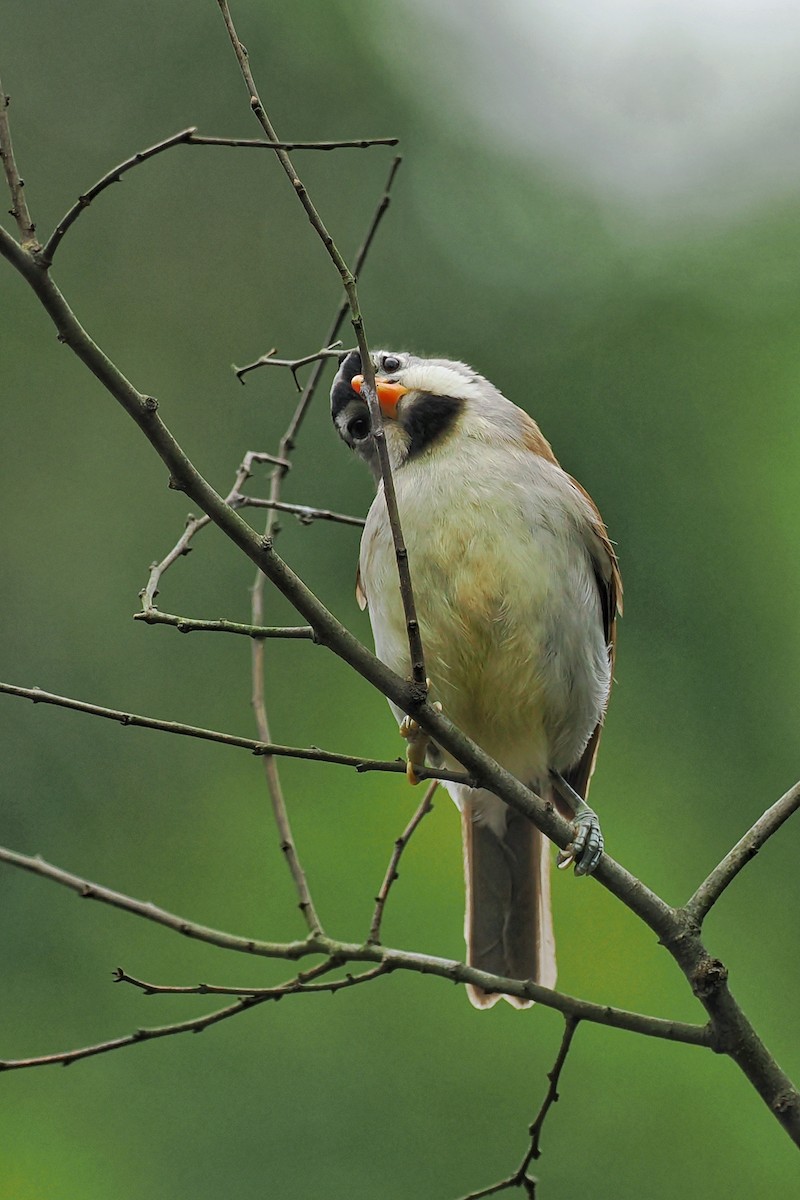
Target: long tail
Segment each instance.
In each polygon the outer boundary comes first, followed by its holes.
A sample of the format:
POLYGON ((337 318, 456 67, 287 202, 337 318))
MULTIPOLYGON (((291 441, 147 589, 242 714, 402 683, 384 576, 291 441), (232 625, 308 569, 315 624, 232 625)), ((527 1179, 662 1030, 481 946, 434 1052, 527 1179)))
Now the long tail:
MULTIPOLYGON (((547 987, 554 986, 556 978, 555 948, 550 897, 550 849, 548 841, 533 824, 521 815, 509 810, 504 833, 499 837, 488 825, 477 820, 471 804, 462 809, 462 824, 466 888, 465 935, 469 964, 485 971, 515 979, 531 979, 547 987)), ((468 985, 469 1000, 478 1008, 490 1008, 502 997, 468 985)), ((503 998, 518 1008, 528 1008, 533 1002, 504 994, 503 998)))

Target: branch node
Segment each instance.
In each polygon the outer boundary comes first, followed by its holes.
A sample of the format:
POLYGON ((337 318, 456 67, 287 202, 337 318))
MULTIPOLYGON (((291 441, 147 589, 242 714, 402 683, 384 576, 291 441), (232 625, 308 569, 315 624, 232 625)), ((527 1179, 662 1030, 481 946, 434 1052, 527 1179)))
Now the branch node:
POLYGON ((728 971, 724 964, 718 959, 706 955, 699 963, 691 975, 690 984, 696 997, 702 1001, 720 990, 727 983, 728 971))

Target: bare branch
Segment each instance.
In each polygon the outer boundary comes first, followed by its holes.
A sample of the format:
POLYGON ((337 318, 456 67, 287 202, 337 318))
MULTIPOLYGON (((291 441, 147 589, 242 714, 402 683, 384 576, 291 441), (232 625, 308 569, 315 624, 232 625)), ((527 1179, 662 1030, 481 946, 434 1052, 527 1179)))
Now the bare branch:
MULTIPOLYGON (((119 183, 127 172, 159 154, 179 145, 221 146, 266 149, 318 150, 327 151, 342 148, 365 148, 376 145, 393 146, 398 144, 398 138, 365 139, 325 142, 300 142, 279 144, 261 139, 241 139, 203 136, 197 134, 196 127, 189 127, 133 155, 109 171, 78 198, 76 202, 60 220, 38 256, 41 265, 47 268, 51 265, 56 251, 67 231, 96 197, 114 183, 119 183)), ((0 125, 0 141, 2 141, 2 129, 0 125)), ((34 227, 30 225, 31 237, 34 227)), ((0 102, 4 99, 0 91, 0 102)))
POLYGON ((800 782, 798 782, 769 808, 721 861, 697 889, 687 904, 685 910, 689 917, 700 926, 708 912, 746 864, 751 861, 766 842, 800 807, 800 782))
MULTIPOLYGON (((269 755, 263 758, 263 768, 279 838, 279 843, 297 892, 299 905, 311 936, 322 934, 322 925, 314 904, 305 872, 296 845, 275 757, 269 755)), ((264 684, 264 641, 254 641, 251 648, 251 700, 258 734, 263 742, 271 741, 271 732, 266 708, 264 684)), ((263 597, 265 576, 258 570, 251 594, 251 619, 254 624, 262 624, 264 617, 263 597)), ((273 473, 273 490, 282 475, 277 467, 273 473)), ((270 523, 275 518, 272 511, 269 515, 270 523)))
POLYGON ((377 897, 367 942, 379 945, 382 919, 389 893, 394 883, 398 878, 398 868, 401 857, 410 839, 422 820, 433 808, 433 797, 439 782, 434 780, 428 788, 420 804, 403 832, 395 842, 393 852, 382 884, 377 897))
POLYGON ((67 1066, 76 1061, 159 1038, 173 1036, 183 1033, 200 1033, 210 1026, 237 1015, 273 997, 261 997, 245 996, 234 1003, 204 1016, 162 1026, 137 1029, 133 1034, 102 1042, 78 1049, 48 1055, 12 1060, 0 1060, 0 1072, 52 1065, 67 1066))
MULTIPOLYGON (((190 552, 190 544, 197 533, 211 523, 211 517, 206 514, 199 518, 189 513, 183 533, 174 546, 162 560, 151 564, 150 573, 147 584, 140 593, 144 617, 154 610, 154 601, 159 589, 161 577, 177 560, 190 552)), ((285 459, 266 452, 250 451, 245 456, 237 470, 233 485, 223 502, 233 507, 245 507, 250 499, 242 494, 241 489, 253 473, 254 464, 270 463, 281 466, 287 472, 292 465, 285 459)))
POLYGON ((530 1147, 517 1171, 497 1183, 461 1198, 464 1200, 477 1200, 511 1189, 523 1189, 529 1198, 535 1197, 538 1180, 528 1173, 531 1162, 540 1157, 540 1141, 542 1129, 549 1110, 558 1100, 558 1083, 576 1030, 580 1019, 572 1015, 566 1015, 564 1033, 554 1065, 547 1075, 549 1086, 539 1111, 529 1130, 531 1141, 530 1147))
MULTIPOLYGON (((306 213, 340 276, 349 304, 352 322, 361 356, 364 385, 361 393, 369 406, 372 434, 379 461, 385 502, 394 544, 409 645, 412 681, 417 699, 422 702, 427 696, 427 681, 420 629, 417 617, 407 551, 403 537, 381 411, 375 388, 374 370, 370 355, 357 291, 356 278, 341 254, 297 173, 288 152, 277 148, 276 154, 306 213)), ((275 145, 279 140, 261 100, 249 63, 248 55, 235 30, 227 0, 217 0, 250 98, 250 105, 270 141, 275 145)))
POLYGON ((531 1161, 540 1157, 540 1142, 542 1129, 549 1110, 559 1100, 558 1088, 559 1080, 579 1022, 578 1018, 567 1014, 561 1045, 553 1067, 548 1074, 549 1087, 538 1114, 530 1128, 531 1148, 522 1163, 518 1173, 522 1178, 526 1173, 531 1161))
POLYGON ((188 986, 160 985, 140 980, 128 974, 120 967, 114 973, 114 981, 127 983, 141 990, 145 996, 162 995, 233 995, 269 1000, 278 1000, 287 995, 310 994, 325 992, 331 994, 375 979, 390 973, 392 968, 382 964, 362 972, 323 982, 316 982, 319 977, 339 968, 342 964, 334 959, 330 959, 307 971, 301 972, 285 983, 269 987, 245 987, 237 988, 220 985, 201 984, 188 986))
POLYGON ((261 139, 246 139, 206 136, 195 134, 187 140, 186 144, 241 148, 253 148, 289 151, 306 150, 326 152, 341 149, 364 149, 377 146, 396 147, 399 143, 399 137, 386 137, 362 139, 349 139, 329 141, 311 141, 277 142, 261 139))
POLYGON ((487 1197, 492 1196, 511 1188, 524 1187, 529 1200, 535 1196, 535 1181, 527 1178, 521 1182, 517 1181, 516 1173, 496 1183, 478 1191, 472 1192, 460 1198, 460 1200, 483 1200, 487 1197))
POLYGON ((60 220, 42 249, 37 259, 42 267, 49 267, 64 236, 81 214, 99 194, 114 183, 120 182, 125 173, 151 158, 177 145, 188 143, 196 131, 196 127, 189 127, 135 154, 110 170, 78 198, 76 202, 60 220))
POLYGON ((65 871, 36 856, 27 856, 0 846, 0 861, 50 880, 79 894, 81 898, 99 901, 170 929, 186 937, 227 950, 265 958, 297 961, 309 956, 321 955, 342 965, 351 962, 368 962, 384 968, 383 972, 405 970, 441 978, 451 983, 473 985, 487 991, 496 991, 531 999, 576 1018, 657 1038, 703 1047, 715 1047, 714 1035, 710 1027, 672 1021, 594 1003, 546 988, 531 981, 511 980, 469 967, 457 961, 424 954, 361 943, 350 943, 319 935, 288 943, 279 943, 241 937, 197 924, 147 902, 143 902, 65 871))
POLYGON ((67 1066, 78 1060, 139 1044, 158 1038, 173 1036, 186 1032, 199 1033, 211 1026, 270 1000, 281 1000, 284 996, 322 992, 332 993, 371 981, 390 972, 391 968, 381 964, 364 972, 324 983, 311 983, 306 981, 335 968, 336 962, 326 962, 286 983, 272 988, 238 990, 202 985, 196 987, 164 987, 145 983, 127 975, 119 968, 115 973, 115 981, 129 983, 141 988, 146 995, 161 994, 239 994, 239 998, 235 1003, 203 1016, 159 1027, 140 1028, 132 1034, 71 1051, 14 1060, 0 1060, 0 1072, 52 1065, 67 1066))
POLYGON ((201 632, 217 632, 234 634, 251 638, 256 640, 262 639, 315 640, 314 630, 309 626, 296 626, 278 627, 258 626, 221 619, 217 620, 205 620, 189 618, 163 612, 155 607, 133 614, 133 619, 149 624, 161 624, 176 627, 180 633, 201 632))
POLYGON ((264 498, 241 496, 234 496, 231 502, 233 507, 243 507, 271 509, 291 514, 297 517, 301 524, 310 524, 317 520, 322 520, 363 528, 365 524, 365 519, 325 509, 296 504, 286 503, 270 498, 264 498))
MULTIPOLYGON (((180 736, 191 737, 247 750, 256 755, 283 757, 347 766, 362 774, 373 771, 405 775, 405 764, 402 759, 380 760, 326 751, 316 747, 293 747, 262 740, 257 740, 223 732, 109 708, 47 692, 37 687, 31 688, 0 682, 0 692, 31 701, 65 708, 116 722, 124 726, 145 728, 180 736)), ((419 778, 454 781, 470 785, 475 782, 464 774, 424 767, 417 772, 419 778)))
POLYGON ((299 972, 283 984, 257 988, 248 987, 240 988, 202 983, 197 985, 160 985, 144 981, 130 975, 120 966, 113 973, 114 982, 129 984, 143 992, 145 996, 174 994, 197 995, 226 994, 256 996, 268 998, 276 998, 290 990, 296 990, 338 968, 341 964, 337 960, 330 958, 303 972, 299 972))
POLYGON ((10 100, 0 82, 0 154, 12 204, 10 215, 14 217, 20 235, 21 245, 25 250, 38 250, 39 244, 35 235, 35 228, 28 207, 24 189, 24 182, 19 173, 14 154, 8 115, 10 100))
POLYGON ((337 359, 340 355, 341 342, 335 342, 316 352, 297 359, 279 359, 275 357, 277 352, 274 347, 253 362, 242 367, 233 366, 234 372, 238 380, 243 384, 245 375, 259 368, 267 366, 275 366, 288 369, 291 371, 297 390, 302 391, 296 372, 303 366, 316 362, 337 359))

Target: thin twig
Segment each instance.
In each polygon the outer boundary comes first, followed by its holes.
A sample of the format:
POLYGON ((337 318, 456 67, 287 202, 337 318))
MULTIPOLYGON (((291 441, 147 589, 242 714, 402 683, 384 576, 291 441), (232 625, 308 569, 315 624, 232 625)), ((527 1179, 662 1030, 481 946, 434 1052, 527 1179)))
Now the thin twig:
POLYGON ((296 516, 301 524, 310 524, 317 520, 323 520, 355 527, 363 528, 365 524, 365 519, 329 510, 304 505, 288 503, 269 498, 234 496, 232 503, 233 507, 265 508, 287 513, 296 516))
POLYGON ((371 963, 387 971, 406 970, 443 979, 451 983, 464 984, 530 999, 580 1019, 657 1038, 697 1046, 714 1047, 714 1036, 711 1027, 667 1020, 591 1002, 552 990, 532 982, 508 979, 485 972, 456 961, 419 953, 360 943, 345 942, 329 937, 311 936, 299 941, 280 943, 242 937, 195 923, 156 906, 94 883, 48 863, 38 856, 27 856, 0 846, 0 861, 54 882, 75 892, 82 898, 106 904, 162 926, 191 939, 227 950, 264 958, 297 961, 309 956, 322 955, 343 965, 350 962, 371 963))
POLYGON ((337 960, 331 959, 305 972, 301 972, 285 983, 269 987, 234 987, 202 983, 195 985, 159 985, 135 978, 118 967, 114 973, 114 981, 126 983, 140 989, 145 996, 166 995, 233 995, 269 1000, 278 1000, 287 995, 325 993, 331 994, 375 979, 392 972, 384 963, 355 974, 348 973, 344 977, 317 983, 318 977, 336 969, 341 965, 337 960))
POLYGON ((297 391, 303 391, 296 374, 301 367, 330 359, 338 359, 340 353, 341 341, 327 346, 320 350, 297 359, 280 359, 275 357, 277 352, 274 347, 253 362, 242 367, 233 366, 234 372, 238 380, 244 384, 244 376, 257 369, 267 366, 275 366, 291 370, 297 391))
POLYGON ((403 832, 395 842, 392 854, 380 889, 376 899, 368 940, 372 944, 379 944, 382 920, 389 893, 394 883, 398 878, 398 868, 401 857, 410 839, 422 820, 433 808, 433 797, 439 782, 434 780, 428 788, 420 804, 403 832))
POLYGON ((700 926, 708 912, 746 864, 751 861, 767 841, 800 807, 800 782, 798 782, 768 809, 721 861, 701 884, 686 905, 686 913, 700 926))
MULTIPOLYGON (((211 518, 206 514, 199 518, 189 513, 182 535, 163 559, 159 562, 152 562, 147 584, 139 593, 142 602, 143 620, 154 608, 155 598, 158 594, 160 581, 163 575, 179 558, 188 554, 191 548, 190 544, 197 533, 211 523, 211 518)), ((240 508, 248 506, 250 498, 242 494, 241 489, 253 473, 254 464, 269 463, 280 466, 287 472, 291 465, 287 460, 267 452, 257 451, 248 451, 237 470, 233 485, 223 502, 233 507, 240 508)))
POLYGON ((113 973, 114 982, 128 984, 138 989, 146 996, 171 994, 202 995, 212 994, 255 995, 271 998, 298 988, 331 972, 341 965, 337 960, 330 958, 303 972, 298 972, 289 980, 277 985, 256 988, 250 987, 239 988, 201 983, 196 985, 159 985, 139 979, 129 974, 120 966, 113 973))
POLYGON ((580 1019, 569 1014, 565 1018, 565 1027, 560 1047, 554 1065, 547 1075, 549 1086, 538 1114, 530 1128, 531 1146, 520 1167, 518 1173, 521 1179, 526 1173, 531 1161, 539 1158, 541 1153, 540 1144, 541 1134, 544 1122, 551 1108, 559 1099, 558 1088, 560 1077, 580 1019))
POLYGON ((8 113, 10 99, 0 83, 0 154, 11 200, 10 214, 14 217, 20 236, 22 247, 27 250, 38 250, 39 244, 35 235, 35 227, 29 211, 25 194, 25 184, 18 171, 12 143, 8 113))
MULTIPOLYGON (((311 936, 321 934, 323 929, 313 901, 308 881, 297 850, 275 757, 267 754, 262 760, 265 778, 278 834, 280 847, 292 877, 298 897, 299 906, 311 936)), ((251 648, 251 699, 258 735, 263 742, 271 741, 271 731, 266 708, 264 684, 264 641, 253 641, 251 648)), ((262 624, 264 617, 263 594, 263 574, 259 571, 251 591, 251 619, 254 624, 262 624)), ((273 473, 273 487, 280 468, 276 467, 273 473)), ((273 521, 274 512, 270 512, 268 520, 273 521)))
POLYGON ((206 1015, 167 1025, 138 1029, 132 1034, 73 1050, 28 1058, 8 1060, 0 1060, 0 1072, 52 1065, 67 1066, 76 1061, 159 1038, 173 1036, 183 1033, 199 1033, 213 1025, 232 1017, 272 998, 268 996, 262 997, 245 996, 232 1004, 206 1015))
POLYGON ((460 1200, 484 1200, 484 1198, 498 1194, 513 1187, 526 1186, 526 1190, 529 1197, 535 1196, 535 1184, 528 1180, 526 1184, 521 1184, 517 1182, 515 1174, 507 1178, 487 1187, 460 1197, 460 1200))
MULTIPOLYGON (((285 150, 276 149, 276 155, 331 260, 338 272, 347 297, 361 358, 364 383, 361 394, 367 402, 370 413, 372 434, 380 466, 384 497, 395 550, 411 661, 411 678, 415 686, 416 703, 423 703, 427 696, 427 681, 420 627, 417 617, 408 554, 403 537, 381 411, 375 387, 374 369, 369 350, 358 295, 355 276, 342 256, 296 171, 289 155, 285 150)), ((235 29, 227 0, 217 0, 250 98, 250 105, 270 141, 276 146, 279 140, 261 99, 249 63, 248 54, 235 29)))
MULTIPOLYGON (((258 740, 205 728, 110 708, 47 692, 37 687, 31 688, 0 682, 0 693, 45 704, 69 709, 116 722, 123 726, 145 728, 179 736, 191 737, 249 751, 255 755, 271 757, 284 757, 347 766, 360 773, 377 772, 404 774, 407 768, 403 759, 381 760, 326 751, 316 747, 292 747, 265 740, 258 740)), ((466 774, 425 767, 417 771, 419 778, 459 782, 468 786, 475 783, 466 774)))
POLYGON ((554 1065, 547 1074, 549 1086, 539 1111, 529 1129, 531 1141, 530 1146, 519 1168, 512 1174, 492 1185, 461 1198, 461 1200, 478 1200, 510 1189, 523 1189, 527 1197, 531 1200, 535 1197, 538 1180, 528 1173, 531 1162, 539 1158, 541 1153, 540 1144, 541 1134, 544 1122, 551 1108, 559 1100, 558 1083, 579 1021, 578 1017, 569 1014, 565 1015, 565 1026, 559 1050, 554 1065))
MULTIPOLYGON (((96 197, 114 183, 119 183, 127 172, 159 154, 179 145, 218 146, 266 149, 273 151, 280 149, 327 151, 342 148, 365 148, 376 145, 395 146, 398 142, 398 138, 387 138, 321 142, 300 142, 275 144, 272 140, 223 138, 198 135, 195 127, 189 127, 131 156, 110 170, 84 193, 60 220, 38 256, 39 263, 46 268, 51 265, 56 251, 67 231, 96 197)), ((30 225, 31 237, 34 228, 30 225)))
POLYGON ((278 142, 262 139, 217 137, 194 134, 186 142, 191 145, 269 149, 274 151, 279 149, 288 151, 305 150, 326 152, 341 149, 364 149, 377 146, 393 147, 399 145, 399 137, 389 137, 335 140, 331 141, 312 141, 278 142))
POLYGON ((331 994, 369 982, 390 972, 392 968, 382 964, 357 974, 323 983, 303 982, 336 966, 325 962, 320 968, 307 972, 284 984, 272 988, 232 989, 203 985, 196 987, 164 987, 145 983, 127 975, 120 968, 115 974, 115 981, 129 983, 141 988, 146 995, 161 994, 236 994, 240 997, 235 1003, 203 1016, 159 1027, 140 1028, 130 1035, 112 1039, 74 1050, 21 1059, 0 1060, 0 1072, 52 1065, 68 1066, 75 1061, 163 1037, 174 1036, 185 1032, 199 1033, 213 1025, 237 1015, 267 1001, 277 1001, 288 995, 300 995, 324 992, 331 994))
POLYGON ((78 199, 60 220, 37 257, 41 266, 50 267, 56 251, 65 235, 81 214, 99 194, 114 183, 120 182, 125 173, 151 158, 177 145, 187 143, 196 132, 196 127, 189 127, 135 154, 110 170, 85 192, 78 199))
POLYGON ((212 620, 204 620, 184 617, 176 614, 167 613, 155 608, 133 614, 133 619, 149 624, 161 624, 175 627, 180 633, 201 632, 221 632, 257 639, 315 640, 314 630, 309 626, 292 626, 280 627, 258 626, 230 621, 226 619, 212 620))

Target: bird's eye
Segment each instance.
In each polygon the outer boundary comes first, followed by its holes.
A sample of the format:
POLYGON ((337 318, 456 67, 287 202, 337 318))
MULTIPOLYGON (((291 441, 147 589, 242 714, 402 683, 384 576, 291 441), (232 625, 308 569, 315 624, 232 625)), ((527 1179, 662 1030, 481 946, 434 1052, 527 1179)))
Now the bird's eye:
POLYGON ((368 418, 364 416, 356 416, 348 422, 347 429, 348 434, 353 441, 358 441, 363 440, 369 435, 370 427, 368 418))
POLYGON ((400 360, 395 356, 387 356, 383 358, 382 369, 388 372, 395 372, 399 370, 401 366, 400 360))

